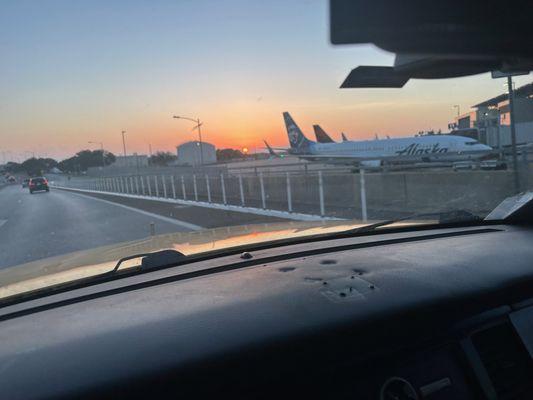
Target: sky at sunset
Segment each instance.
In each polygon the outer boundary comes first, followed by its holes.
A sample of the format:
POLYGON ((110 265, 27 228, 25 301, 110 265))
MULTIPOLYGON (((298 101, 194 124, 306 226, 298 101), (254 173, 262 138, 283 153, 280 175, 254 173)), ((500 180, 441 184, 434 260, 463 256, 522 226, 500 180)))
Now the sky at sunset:
MULTIPOLYGON (((107 150, 118 153, 122 150, 121 131, 126 130, 127 152, 147 153, 149 143, 153 150, 174 151, 177 144, 196 138, 191 122, 172 119, 172 114, 202 119, 204 139, 219 147, 250 148, 261 147, 263 138, 275 146, 287 146, 287 140, 281 113, 288 110, 303 130, 311 137, 313 123, 318 123, 337 140, 342 130, 352 139, 372 138, 375 133, 394 136, 411 135, 421 130, 445 128, 455 115, 454 104, 459 104, 464 112, 473 104, 506 91, 503 80, 491 80, 489 74, 450 80, 429 81, 425 80, 411 81, 402 89, 347 90, 338 88, 350 70, 358 65, 392 65, 393 56, 371 46, 330 46, 328 38, 328 6, 326 1, 236 1, 116 1, 4 0, 0 5, 0 158, 23 159, 33 152, 38 156, 66 157, 83 148, 95 148, 88 141, 103 142, 107 150)), ((515 78, 517 86, 530 82, 531 76, 515 78)))

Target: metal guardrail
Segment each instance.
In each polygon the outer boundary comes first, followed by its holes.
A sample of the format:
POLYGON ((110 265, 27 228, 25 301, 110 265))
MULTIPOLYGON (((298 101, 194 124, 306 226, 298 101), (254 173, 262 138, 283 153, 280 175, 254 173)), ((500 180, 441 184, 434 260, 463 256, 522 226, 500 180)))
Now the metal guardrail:
MULTIPOLYGON (((481 215, 491 210, 504 198, 514 194, 512 184, 511 171, 486 171, 478 170, 455 172, 451 170, 386 172, 369 172, 362 170, 358 173, 338 171, 334 172, 318 170, 303 174, 296 172, 287 172, 275 174, 265 174, 260 171, 255 175, 225 173, 180 175, 168 174, 134 175, 93 178, 59 178, 62 186, 132 196, 141 196, 148 199, 167 199, 185 201, 189 204, 243 207, 257 210, 304 214, 322 217, 356 219, 364 221, 402 217, 417 212, 429 212, 438 209, 466 209, 481 215)), ((525 170, 523 180, 525 189, 533 188, 533 175, 525 170)))
MULTIPOLYGON (((170 199, 207 204, 217 204, 223 206, 237 206, 270 211, 313 215, 323 218, 356 218, 367 221, 365 188, 360 189, 360 211, 355 203, 349 205, 349 213, 339 213, 339 208, 327 207, 323 171, 309 173, 306 177, 287 172, 281 177, 265 177, 261 171, 256 175, 231 175, 222 173, 217 176, 207 174, 201 175, 142 175, 76 179, 57 178, 56 185, 66 188, 83 189, 105 193, 140 196, 153 199, 170 199)), ((360 173, 360 184, 365 185, 364 173, 360 173)))

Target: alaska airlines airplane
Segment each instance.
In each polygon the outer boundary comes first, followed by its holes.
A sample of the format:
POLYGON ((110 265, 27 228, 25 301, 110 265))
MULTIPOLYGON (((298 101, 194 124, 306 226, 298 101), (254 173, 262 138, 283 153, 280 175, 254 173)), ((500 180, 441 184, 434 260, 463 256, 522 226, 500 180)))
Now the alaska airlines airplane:
POLYGON ((356 164, 363 167, 379 167, 385 162, 397 163, 402 162, 423 162, 448 161, 448 162, 480 159, 492 152, 492 148, 467 137, 448 135, 438 135, 358 141, 346 141, 339 143, 317 143, 307 139, 288 112, 283 113, 290 145, 289 153, 304 159, 329 163, 350 164, 356 164))
POLYGON ((318 125, 313 125, 314 132, 318 143, 335 143, 333 139, 318 125))

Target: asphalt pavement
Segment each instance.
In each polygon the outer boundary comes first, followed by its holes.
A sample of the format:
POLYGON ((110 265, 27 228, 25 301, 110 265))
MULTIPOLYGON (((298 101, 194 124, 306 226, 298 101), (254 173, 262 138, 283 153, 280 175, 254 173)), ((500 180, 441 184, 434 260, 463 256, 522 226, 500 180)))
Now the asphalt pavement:
POLYGON ((150 223, 154 222, 156 234, 203 229, 202 226, 160 216, 145 211, 95 198, 69 192, 51 189, 50 193, 42 192, 31 194, 19 185, 10 185, 0 189, 0 269, 35 260, 105 245, 144 238, 150 235, 150 223))

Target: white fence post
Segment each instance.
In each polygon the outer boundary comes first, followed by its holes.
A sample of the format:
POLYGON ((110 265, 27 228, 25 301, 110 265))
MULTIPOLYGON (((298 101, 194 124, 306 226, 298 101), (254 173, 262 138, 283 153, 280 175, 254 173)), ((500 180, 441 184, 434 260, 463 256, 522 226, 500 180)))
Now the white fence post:
POLYGON ((185 183, 183 175, 181 175, 181 179, 182 195, 184 200, 186 200, 187 199, 185 187, 185 183))
POLYGON ((161 176, 163 184, 163 188, 164 198, 167 198, 167 194, 166 177, 163 175, 161 176))
POLYGON ((124 187, 124 177, 120 177, 120 192, 123 193, 125 192, 124 187))
POLYGON ((141 174, 140 178, 141 188, 142 195, 146 195, 145 187, 144 182, 144 178, 141 174))
POLYGON ((152 192, 151 188, 150 175, 147 175, 146 178, 148 189, 148 193, 149 197, 152 197, 152 192))
POLYGON ((264 184, 263 177, 263 173, 261 172, 259 172, 260 187, 261 191, 262 208, 265 209, 266 209, 266 202, 264 184))
POLYGON ((225 205, 227 204, 226 195, 225 185, 224 176, 222 172, 221 175, 221 187, 223 203, 225 205))
POLYGON ((195 201, 198 201, 198 196, 197 185, 196 176, 197 175, 193 174, 193 185, 194 195, 195 201))
POLYGON ((155 197, 159 197, 159 185, 157 177, 157 175, 154 175, 155 187, 155 197))
POLYGON ((209 177, 206 173, 205 177, 206 179, 206 184, 207 192, 208 202, 211 203, 211 197, 210 186, 209 177))
POLYGON ((292 213, 293 210, 292 205, 292 193, 291 188, 290 175, 288 171, 286 174, 287 198, 288 210, 288 212, 292 213))
POLYGON ((365 173, 364 169, 360 169, 360 184, 361 206, 362 221, 367 223, 367 211, 366 194, 365 177, 365 173))
POLYGON ((242 177, 240 173, 238 177, 239 182, 240 196, 241 202, 241 206, 245 206, 245 202, 244 195, 243 186, 242 177))
POLYGON ((131 175, 129 179, 130 185, 130 194, 133 194, 134 190, 134 180, 132 176, 131 175))
POLYGON ((139 192, 139 178, 136 174, 135 179, 135 194, 137 195, 141 194, 139 192))
POLYGON ((322 171, 318 171, 319 189, 320 212, 320 215, 323 217, 325 213, 324 203, 324 199, 323 180, 322 171))
POLYGON ((173 198, 176 199, 176 194, 175 181, 175 177, 173 174, 171 177, 171 185, 173 198))

